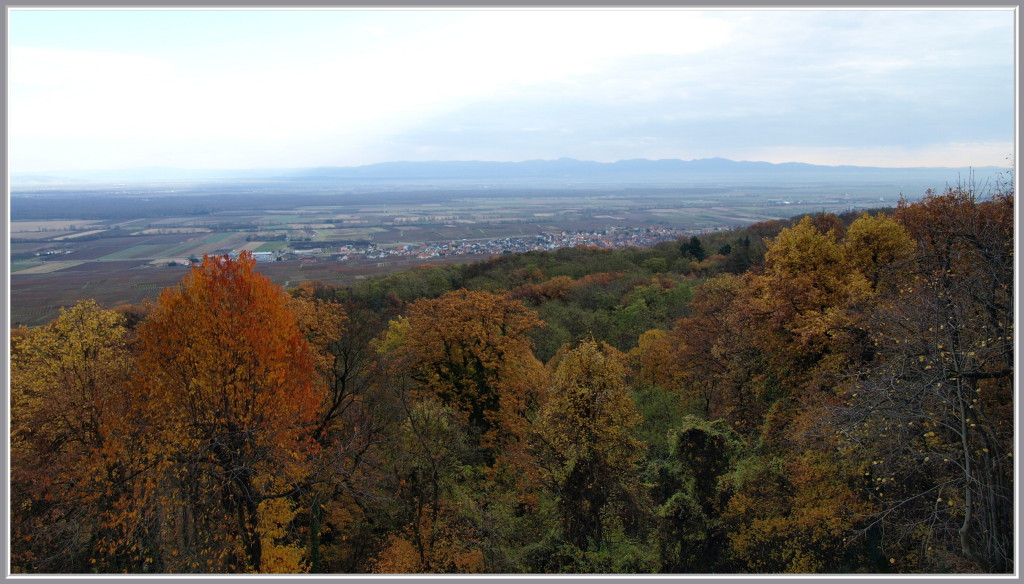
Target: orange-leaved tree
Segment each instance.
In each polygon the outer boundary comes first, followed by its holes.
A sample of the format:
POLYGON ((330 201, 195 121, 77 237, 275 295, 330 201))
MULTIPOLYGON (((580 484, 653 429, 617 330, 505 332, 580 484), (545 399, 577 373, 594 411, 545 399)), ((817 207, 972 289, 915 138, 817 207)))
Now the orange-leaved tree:
POLYGON ((154 510, 150 519, 165 552, 161 560, 168 571, 221 571, 302 570, 302 560, 292 553, 283 555, 295 559, 287 569, 281 563, 282 554, 266 552, 278 545, 289 546, 271 535, 282 533, 282 510, 291 509, 276 500, 293 496, 307 478, 314 444, 312 436, 323 397, 317 379, 314 358, 280 287, 256 272, 251 254, 243 253, 237 260, 226 257, 207 257, 177 286, 163 291, 152 314, 139 331, 140 349, 135 383, 147 402, 137 421, 148 430, 147 462, 154 468, 140 493, 146 508, 154 510))

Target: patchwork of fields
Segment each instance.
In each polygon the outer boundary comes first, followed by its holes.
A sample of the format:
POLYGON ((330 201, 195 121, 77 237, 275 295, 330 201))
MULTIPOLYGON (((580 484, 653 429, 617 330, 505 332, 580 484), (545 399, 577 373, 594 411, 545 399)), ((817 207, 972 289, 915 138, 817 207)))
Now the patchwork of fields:
MULTIPOLYGON (((90 193, 99 207, 112 209, 109 219, 67 217, 84 199, 54 199, 52 218, 40 218, 38 197, 32 218, 21 219, 13 202, 10 229, 11 322, 37 326, 55 317, 59 308, 92 297, 107 305, 137 302, 179 282, 190 259, 245 250, 271 253, 274 261, 258 267, 283 286, 316 279, 341 284, 377 273, 420 265, 425 261, 472 261, 481 257, 382 258, 381 250, 416 248, 465 241, 508 241, 551 233, 600 231, 615 228, 675 229, 695 233, 731 228, 808 212, 834 211, 881 206, 877 192, 855 197, 827 189, 809 192, 715 188, 696 189, 644 189, 638 193, 622 188, 596 192, 574 190, 521 192, 384 193, 349 201, 338 195, 304 196, 294 209, 281 206, 285 196, 270 199, 273 205, 261 207, 258 198, 236 195, 118 199, 90 193), (152 216, 123 216, 128 212, 152 216)), ((895 193, 890 193, 888 205, 895 204, 895 193)))

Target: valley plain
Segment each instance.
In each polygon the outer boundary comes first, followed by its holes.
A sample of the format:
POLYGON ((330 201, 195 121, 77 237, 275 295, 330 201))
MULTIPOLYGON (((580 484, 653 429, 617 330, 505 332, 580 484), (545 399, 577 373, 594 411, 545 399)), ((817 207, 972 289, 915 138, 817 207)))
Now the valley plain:
POLYGON ((461 183, 441 181, 341 184, 336 181, 222 181, 26 186, 12 190, 10 202, 10 324, 33 326, 53 320, 62 308, 88 296, 107 306, 140 302, 179 282, 189 264, 207 254, 228 254, 248 250, 260 256, 259 270, 285 288, 311 279, 337 285, 433 262, 469 262, 499 254, 576 245, 639 246, 811 212, 833 212, 894 206, 902 195, 913 199, 924 191, 904 192, 905 186, 883 182, 816 182, 756 184, 617 184, 511 181, 461 183))

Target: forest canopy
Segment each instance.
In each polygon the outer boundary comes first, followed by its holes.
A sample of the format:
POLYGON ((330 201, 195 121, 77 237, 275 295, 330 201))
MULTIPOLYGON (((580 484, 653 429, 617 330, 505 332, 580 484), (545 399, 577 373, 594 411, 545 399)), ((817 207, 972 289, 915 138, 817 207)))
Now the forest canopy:
POLYGON ((153 303, 107 308, 85 299, 45 326, 11 329, 11 566, 14 573, 1007 573, 1014 571, 1014 194, 1011 182, 981 194, 961 185, 877 212, 810 215, 638 249, 577 248, 503 256, 475 264, 426 267, 342 287, 308 281, 286 291, 259 274, 251 255, 207 257, 153 303))

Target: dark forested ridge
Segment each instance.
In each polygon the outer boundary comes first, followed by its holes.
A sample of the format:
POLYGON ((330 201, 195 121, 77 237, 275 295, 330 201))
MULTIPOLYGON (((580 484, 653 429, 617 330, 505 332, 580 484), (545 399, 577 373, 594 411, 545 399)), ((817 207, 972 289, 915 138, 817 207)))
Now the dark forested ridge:
POLYGON ((481 263, 424 267, 340 288, 310 281, 286 292, 255 272, 252 258, 208 257, 154 303, 109 309, 84 300, 46 326, 11 330, 11 566, 15 573, 1006 573, 1014 571, 1014 353, 1013 349, 1014 193, 1010 182, 981 194, 959 186, 878 212, 810 215, 638 249, 571 248, 498 257, 481 263))

